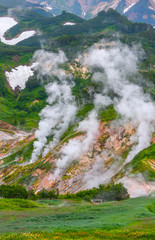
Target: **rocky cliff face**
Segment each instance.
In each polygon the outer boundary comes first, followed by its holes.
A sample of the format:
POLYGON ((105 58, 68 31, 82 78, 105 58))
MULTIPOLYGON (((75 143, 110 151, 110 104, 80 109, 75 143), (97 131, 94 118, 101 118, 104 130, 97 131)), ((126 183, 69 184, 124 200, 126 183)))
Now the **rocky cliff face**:
POLYGON ((44 1, 42 0, 27 0, 27 1, 35 4, 39 4, 38 3, 47 8, 51 7, 51 11, 55 13, 59 13, 63 10, 67 10, 68 11, 79 15, 82 17, 89 18, 95 16, 99 12, 103 10, 107 10, 110 8, 112 8, 123 14, 125 14, 131 21, 140 22, 145 22, 154 26, 155 26, 155 1, 153 0, 100 0, 71 0, 63 1, 57 0, 53 1, 49 0, 44 1))
MULTIPOLYGON (((14 127, 1 121, 0 122, 0 153, 1 151, 0 160, 0 184, 5 183, 13 183, 24 184, 28 189, 33 188, 37 192, 44 188, 48 190, 54 187, 59 189, 61 194, 73 193, 93 187, 98 186, 99 182, 106 184, 110 181, 119 182, 123 182, 127 188, 132 197, 148 194, 155 189, 152 182, 145 181, 140 172, 140 168, 134 175, 132 164, 127 164, 125 160, 129 153, 132 146, 130 139, 131 135, 136 131, 131 123, 126 124, 123 126, 114 125, 109 122, 104 122, 100 121, 99 126, 99 131, 89 149, 85 154, 81 155, 77 161, 73 162, 69 165, 56 177, 54 177, 57 163, 63 150, 68 143, 69 140, 82 141, 86 133, 76 132, 70 136, 68 136, 64 139, 51 151, 45 156, 39 158, 37 162, 33 163, 29 162, 33 147, 34 134, 21 131, 14 127)), ((150 168, 154 171, 154 160, 150 158, 145 163, 145 169, 150 168)))
MULTIPOLYGON (((32 133, 29 133, 19 130, 15 127, 2 121, 0 121, 0 159, 3 159, 18 151, 24 147, 27 144, 34 139, 34 137, 32 133)), ((0 161, 1 165, 2 167, 4 162, 3 160, 2 160, 0 161)))
MULTIPOLYGON (((34 185, 35 190, 38 191, 44 187, 48 189, 52 187, 57 187, 62 194, 71 193, 75 193, 81 190, 87 189, 93 186, 98 186, 98 182, 100 178, 104 179, 106 184, 111 178, 115 179, 116 174, 120 171, 120 167, 117 165, 121 164, 123 167, 123 157, 121 160, 121 156, 125 156, 128 152, 131 146, 130 142, 129 137, 134 131, 133 127, 130 124, 123 127, 116 128, 109 126, 105 123, 100 122, 100 131, 94 142, 90 147, 87 153, 82 155, 78 160, 66 168, 58 178, 54 179, 51 171, 45 174, 44 171, 34 170, 33 176, 38 176, 38 181, 34 185)), ((45 162, 50 162, 53 166, 53 173, 54 171, 54 167, 57 161, 62 150, 67 143, 64 143, 53 151, 54 152, 50 153, 48 159, 44 159, 45 162)), ((82 139, 85 135, 80 135, 75 138, 78 139, 82 139)))

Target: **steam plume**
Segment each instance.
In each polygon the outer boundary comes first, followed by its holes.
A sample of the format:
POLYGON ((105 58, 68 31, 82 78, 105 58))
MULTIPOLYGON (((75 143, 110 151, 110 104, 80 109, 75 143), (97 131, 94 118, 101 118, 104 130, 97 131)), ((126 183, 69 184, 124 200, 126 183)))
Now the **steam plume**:
POLYGON ((75 160, 78 160, 79 157, 87 152, 91 146, 94 142, 96 137, 97 137, 99 125, 97 118, 97 115, 95 111, 92 111, 89 115, 87 119, 86 119, 79 123, 78 131, 81 131, 85 133, 85 137, 81 139, 80 138, 76 139, 70 140, 67 145, 64 146, 61 153, 61 157, 57 162, 57 169, 55 173, 55 177, 59 176, 65 169, 69 164, 75 160))
MULTIPOLYGON (((99 123, 97 118, 99 109, 112 104, 119 115, 121 115, 121 123, 124 124, 130 122, 134 125, 135 133, 130 139, 133 145, 133 147, 123 165, 132 160, 137 153, 150 145, 151 138, 155 128, 155 107, 149 95, 144 93, 143 88, 139 85, 144 81, 137 71, 139 60, 144 54, 139 46, 129 47, 119 43, 115 43, 111 47, 98 49, 93 47, 89 50, 87 58, 83 61, 93 73, 93 81, 100 83, 101 87, 100 93, 94 94, 94 103, 95 109, 90 112, 89 116, 79 124, 78 130, 86 134, 76 139, 72 139, 62 147, 59 158, 56 163, 56 170, 52 177, 53 179, 59 177, 72 162, 78 159, 89 150, 95 140, 98 133, 99 123)), ((39 77, 55 75, 55 79, 46 86, 46 91, 48 95, 47 101, 48 105, 42 110, 40 114, 41 120, 39 124, 39 128, 36 132, 36 136, 37 140, 34 144, 34 150, 32 156, 31 162, 36 161, 41 152, 45 155, 57 145, 61 136, 66 130, 71 122, 75 120, 76 110, 76 106, 74 98, 71 93, 71 89, 73 85, 72 80, 68 81, 69 76, 66 76, 65 72, 59 68, 59 64, 65 63, 66 59, 64 53, 60 51, 58 54, 46 52, 43 50, 36 52, 34 59, 39 62, 38 69, 39 77), (48 137, 52 136, 52 141, 48 143, 48 137)), ((101 156, 97 158, 95 163, 90 172, 87 173, 85 179, 89 188, 109 182, 114 175, 123 167, 120 163, 123 160, 113 155, 116 161, 109 168, 105 168, 105 162, 107 158, 107 152, 103 150, 101 156)))
MULTIPOLYGON (((137 84, 143 79, 138 73, 138 67, 139 59, 142 57, 143 53, 139 46, 129 47, 123 45, 119 43, 116 43, 115 46, 105 49, 99 49, 91 48, 88 54, 87 60, 86 62, 92 71, 98 67, 99 71, 94 73, 93 80, 96 82, 100 82, 103 86, 102 93, 95 99, 95 103, 99 106, 101 105, 105 106, 105 102, 113 103, 114 107, 118 114, 120 114, 122 118, 122 123, 126 123, 131 121, 135 127, 136 132, 131 138, 131 142, 133 143, 133 147, 124 163, 130 162, 134 157, 140 151, 149 146, 151 141, 152 135, 155 129, 155 107, 149 95, 144 93, 143 88, 137 84), (111 90, 114 97, 110 99, 108 95, 111 90)), ((118 168, 116 163, 108 170, 104 173, 104 164, 105 158, 98 160, 93 168, 90 172, 86 174, 86 178, 88 186, 91 187, 106 183, 107 181, 106 175, 110 175, 109 176, 108 180, 110 180, 112 175, 117 172, 118 168), (99 177, 98 171, 102 165, 102 172, 99 177)), ((105 154, 103 150, 103 155, 105 154)))
POLYGON ((39 124, 39 128, 36 132, 35 135, 37 139, 34 143, 34 150, 32 154, 31 161, 32 162, 36 161, 44 149, 44 153, 45 154, 53 148, 58 143, 61 136, 66 130, 74 118, 76 113, 76 107, 74 99, 72 95, 71 88, 73 84, 71 81, 70 85, 67 80, 67 77, 64 71, 59 69, 58 65, 63 63, 67 60, 63 52, 55 53, 50 53, 43 50, 39 50, 41 51, 37 51, 33 59, 38 62, 37 69, 40 77, 50 76, 50 75, 54 74, 55 78, 54 77, 54 82, 47 84, 45 88, 48 95, 47 101, 48 105, 42 110, 40 114, 41 120, 39 124), (48 141, 47 137, 53 137, 52 143, 47 145, 48 141))

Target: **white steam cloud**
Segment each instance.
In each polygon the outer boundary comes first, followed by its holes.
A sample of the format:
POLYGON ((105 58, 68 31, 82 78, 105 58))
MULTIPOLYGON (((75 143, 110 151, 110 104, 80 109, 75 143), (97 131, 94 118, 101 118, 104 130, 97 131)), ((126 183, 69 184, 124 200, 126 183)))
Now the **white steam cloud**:
POLYGON ((8 11, 8 16, 12 17, 16 16, 17 18, 18 14, 19 14, 23 16, 24 15, 25 15, 24 7, 22 6, 17 6, 14 8, 9 8, 8 11))
POLYGON ((33 59, 38 62, 37 69, 40 77, 49 76, 53 74, 55 75, 54 82, 47 84, 46 89, 48 96, 47 102, 48 104, 40 113, 41 120, 39 123, 39 128, 36 132, 35 135, 37 139, 34 143, 34 148, 31 159, 31 163, 36 161, 41 154, 44 149, 44 154, 46 154, 55 147, 58 143, 62 134, 66 131, 76 114, 76 107, 75 103, 74 98, 71 91, 72 83, 68 84, 66 73, 62 70, 60 70, 58 66, 63 63, 67 60, 63 52, 55 53, 50 53, 43 50, 39 50, 41 51, 37 51, 33 59), (48 144, 48 136, 53 138, 52 142, 48 144))
POLYGON ((116 105, 116 109, 125 119, 130 120, 137 126, 136 132, 134 136, 132 136, 131 141, 136 143, 138 144, 134 145, 126 160, 126 162, 130 162, 134 157, 134 156, 142 150, 148 147, 149 147, 155 127, 155 107, 147 95, 144 94, 142 88, 134 84, 130 84, 123 87, 122 92, 122 98, 120 102, 116 105))
MULTIPOLYGON (((116 111, 121 117, 121 123, 124 124, 131 122, 135 128, 135 134, 130 138, 133 146, 127 158, 124 162, 118 156, 112 156, 116 160, 108 169, 105 163, 109 153, 104 150, 97 158, 94 165, 90 171, 86 173, 85 180, 89 188, 96 187, 100 184, 108 183, 111 179, 126 163, 131 161, 137 153, 150 145, 152 135, 155 130, 155 105, 151 100, 150 96, 144 93, 143 88, 139 85, 144 81, 138 72, 138 67, 139 59, 142 57, 143 53, 139 46, 129 47, 119 43, 116 43, 107 48, 91 48, 88 53, 87 58, 84 58, 84 62, 93 73, 93 81, 97 82, 101 85, 100 92, 94 94, 94 103, 95 109, 91 111, 86 119, 79 123, 78 131, 85 133, 77 138, 69 140, 63 147, 60 152, 60 157, 56 163, 56 172, 50 177, 54 180, 63 174, 66 169, 73 161, 77 161, 82 155, 86 154, 94 143, 98 135, 99 131, 98 110, 111 104, 113 104, 116 111)), ((71 89, 74 86, 70 77, 70 84, 67 79, 69 78, 64 71, 59 69, 59 65, 65 62, 66 58, 63 52, 55 53, 50 53, 43 50, 36 52, 34 58, 39 63, 37 67, 39 77, 55 75, 55 79, 46 86, 46 91, 48 95, 47 101, 48 105, 42 110, 40 114, 41 120, 39 124, 39 128, 36 132, 36 136, 37 140, 34 144, 34 150, 32 156, 31 162, 35 162, 42 153, 45 155, 58 144, 61 136, 75 119, 77 109, 71 89), (48 137, 52 137, 52 141, 48 143, 48 137)))
POLYGON ((132 198, 154 194, 155 192, 155 183, 153 182, 146 182, 146 181, 142 175, 143 174, 138 173, 137 175, 132 176, 132 175, 128 177, 124 177, 119 181, 122 182, 124 186, 128 189, 128 193, 129 193, 131 198, 132 198))
MULTIPOLYGON (((131 48, 123 45, 117 42, 116 45, 112 47, 104 49, 97 49, 93 48, 89 51, 86 63, 93 69, 98 68, 101 70, 94 74, 93 80, 96 82, 99 82, 103 84, 102 94, 98 95, 95 99, 95 105, 99 107, 103 105, 104 106, 113 103, 115 109, 117 113, 121 115, 123 124, 131 121, 134 126, 135 126, 136 132, 131 138, 131 142, 133 143, 133 147, 130 152, 125 162, 125 163, 129 162, 133 159, 135 155, 145 148, 149 146, 151 141, 152 135, 155 129, 155 106, 148 95, 144 93, 142 87, 138 86, 135 82, 138 82, 142 79, 138 73, 138 63, 139 59, 143 54, 139 47, 135 46, 131 48), (114 96, 113 99, 108 96, 110 91, 112 91, 114 96)), ((105 157, 97 160, 91 171, 86 174, 86 179, 88 187, 92 187, 97 186, 100 184, 108 183, 106 182, 112 178, 120 168, 117 163, 113 165, 108 169, 104 172, 104 167, 105 157), (102 169, 99 175, 100 167, 102 169)), ((105 152, 103 151, 103 157, 105 154, 105 152)))
POLYGON ((75 160, 78 160, 81 156, 82 155, 88 152, 89 149, 92 145, 97 137, 97 136, 99 129, 99 123, 97 117, 97 115, 95 111, 91 111, 88 117, 88 118, 80 122, 79 126, 77 130, 85 133, 85 136, 81 138, 70 140, 69 140, 68 144, 64 146, 61 153, 61 157, 57 162, 57 169, 55 173, 55 177, 57 177, 61 174, 62 174, 66 167, 67 166, 75 160))
POLYGON ((96 94, 94 99, 95 109, 98 110, 104 107, 111 105, 113 102, 110 98, 110 97, 102 95, 103 94, 96 94))
POLYGON ((114 165, 112 165, 107 169, 105 165, 105 162, 108 156, 108 152, 104 151, 102 153, 102 157, 97 155, 96 160, 92 168, 89 172, 86 173, 85 178, 86 183, 87 181, 87 186, 88 188, 97 187, 101 184, 107 184, 111 179, 117 171, 119 166, 119 162, 118 162, 114 165))

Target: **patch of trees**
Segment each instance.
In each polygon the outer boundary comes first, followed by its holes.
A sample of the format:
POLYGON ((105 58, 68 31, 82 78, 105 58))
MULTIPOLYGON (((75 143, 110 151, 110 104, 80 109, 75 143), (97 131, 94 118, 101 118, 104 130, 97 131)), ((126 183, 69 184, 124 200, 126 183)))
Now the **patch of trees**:
POLYGON ((117 184, 111 183, 113 184, 105 185, 99 185, 98 189, 97 187, 96 189, 95 187, 89 190, 84 190, 79 192, 75 194, 73 194, 61 195, 60 198, 68 199, 69 198, 79 198, 90 201, 90 200, 95 199, 100 199, 103 201, 118 201, 130 198, 127 190, 123 185, 122 183, 117 184))
POLYGON ((8 185, 2 184, 0 187, 0 197, 5 198, 12 198, 29 199, 33 200, 40 199, 53 199, 58 198, 59 194, 59 190, 57 189, 52 189, 48 191, 45 189, 44 188, 40 190, 37 194, 35 194, 33 189, 27 190, 24 186, 20 185, 13 185, 15 184, 8 185))
POLYGON ((47 190, 43 188, 43 189, 36 194, 36 197, 39 199, 49 199, 58 198, 59 194, 59 190, 58 189, 54 189, 47 191, 47 190))
POLYGON ((93 188, 89 190, 87 190, 81 191, 75 194, 73 194, 59 195, 59 190, 56 188, 55 190, 54 188, 50 190, 49 191, 43 188, 36 194, 35 194, 33 189, 27 190, 24 186, 20 185, 6 185, 4 184, 0 186, 0 197, 5 198, 12 198, 29 199, 33 200, 42 199, 59 199, 57 198, 64 199, 83 199, 89 201, 93 199, 100 199, 103 201, 112 201, 116 200, 117 201, 126 199, 130 198, 126 188, 124 187, 122 183, 117 184, 111 183, 113 184, 105 185, 101 185, 97 188, 93 188))
POLYGON ((0 197, 7 198, 16 198, 27 199, 28 197, 28 192, 24 186, 20 185, 6 185, 4 184, 0 186, 0 197))

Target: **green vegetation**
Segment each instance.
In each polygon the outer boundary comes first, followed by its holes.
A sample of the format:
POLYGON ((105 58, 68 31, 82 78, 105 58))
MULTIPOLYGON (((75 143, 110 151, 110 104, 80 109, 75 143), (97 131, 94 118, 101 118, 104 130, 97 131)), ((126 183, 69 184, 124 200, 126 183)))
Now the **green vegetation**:
POLYGON ((15 159, 18 158, 22 157, 23 158, 23 162, 29 161, 33 150, 33 143, 34 141, 29 142, 31 143, 26 144, 22 147, 19 146, 24 143, 23 142, 22 140, 21 144, 19 141, 18 146, 18 147, 14 149, 13 150, 14 153, 11 154, 7 157, 3 158, 3 164, 6 168, 7 165, 11 165, 16 164, 16 163, 15 159))
POLYGON ((89 102, 91 99, 90 100, 90 95, 88 91, 89 87, 92 86, 91 77, 90 77, 86 79, 83 78, 75 75, 75 86, 74 86, 72 91, 74 96, 75 96, 77 102, 82 103, 84 98, 85 100, 85 101, 89 103, 89 102))
POLYGON ((115 120, 117 117, 117 113, 111 104, 109 107, 108 107, 104 110, 100 112, 99 117, 100 117, 102 121, 108 121, 115 120))
POLYGON ((57 189, 52 189, 49 191, 48 191, 45 189, 44 188, 41 190, 35 195, 34 191, 35 190, 31 189, 27 191, 25 187, 21 185, 15 184, 17 185, 10 184, 12 185, 8 185, 2 184, 0 187, 0 197, 5 198, 14 198, 27 199, 27 198, 35 200, 36 199, 42 199, 46 198, 50 199, 54 199, 59 197, 59 190, 57 189))
POLYGON ((38 112, 44 107, 45 103, 46 96, 44 88, 40 86, 36 79, 35 85, 32 77, 31 84, 27 83, 27 87, 25 91, 21 91, 21 93, 15 91, 14 93, 9 89, 5 77, 4 72, 9 71, 16 66, 21 65, 29 64, 31 58, 36 48, 24 47, 11 46, 7 46, 1 43, 0 44, 0 52, 1 56, 0 63, 0 119, 13 125, 23 127, 27 129, 31 129, 36 127, 39 120, 38 112), (23 104, 25 100, 25 105, 23 104), (35 102, 35 100, 39 100, 35 102))
MULTIPOLYGON (((3 185, 0 186, 0 197, 15 198, 17 199, 0 199, 0 233, 14 232, 0 235, 0 239, 102 239, 153 239, 155 233, 153 229, 155 206, 153 198, 145 198, 131 199, 120 201, 120 200, 129 198, 127 191, 121 184, 113 184, 106 186, 101 185, 97 188, 81 191, 75 194, 59 195, 58 189, 52 189, 48 191, 42 188, 36 195, 32 189, 28 191, 20 185, 3 185), (95 198, 102 199, 104 203, 97 206, 91 206, 89 201, 95 198), (36 201, 25 200, 26 198, 36 200, 36 201), (47 231, 41 232, 34 233, 37 231, 47 231)), ((35 50, 40 48, 39 40, 46 39, 45 49, 56 52, 60 48, 65 52, 70 63, 75 64, 74 59, 79 52, 83 52, 93 44, 103 39, 111 42, 118 39, 114 33, 120 32, 120 41, 131 46, 134 43, 141 43, 146 53, 145 58, 140 64, 139 68, 147 83, 150 81, 152 85, 144 84, 144 91, 150 94, 155 100, 155 89, 154 85, 155 73, 154 69, 155 61, 155 32, 151 26, 144 24, 132 23, 112 9, 106 12, 102 11, 94 18, 86 21, 72 14, 64 12, 59 16, 55 17, 28 11, 18 13, 19 24, 18 24, 8 31, 7 36, 12 37, 24 30, 31 29, 38 29, 42 32, 42 36, 36 36, 19 43, 18 46, 10 46, 0 43, 0 119, 11 124, 27 130, 36 128, 40 119, 39 112, 45 107, 47 95, 42 84, 35 75, 29 79, 24 90, 12 92, 8 87, 4 73, 21 64, 29 64, 35 50), (64 22, 76 22, 76 26, 63 26, 64 22)), ((25 144, 21 143, 13 150, 11 155, 3 159, 1 168, 10 167, 10 171, 6 170, 5 176, 3 180, 6 183, 23 184, 29 188, 33 183, 37 182, 37 176, 33 176, 33 172, 38 168, 44 173, 55 168, 53 163, 45 162, 41 159, 35 163, 27 166, 18 166, 19 162, 14 160, 21 158, 20 164, 25 161, 29 161, 33 148, 33 141, 25 144)), ((93 108, 94 93, 100 93, 100 84, 92 82, 92 76, 90 73, 82 74, 75 70, 73 77, 74 85, 72 92, 75 97, 78 106, 78 110, 75 123, 71 125, 61 137, 61 144, 83 133, 75 131, 79 121, 83 120, 93 108)), ((149 148, 145 149, 136 156, 128 167, 132 167, 132 173, 136 174, 141 171, 148 180, 155 180, 155 174, 152 165, 155 154, 155 144, 152 144, 149 148)), ((118 117, 114 107, 111 105, 99 112, 99 118, 104 122, 112 121, 118 117)), ((122 154, 122 158, 125 159, 129 153, 126 149, 122 154)), ((7 9, 0 6, 0 14, 4 14, 7 9)), ((110 96, 114 98, 114 93, 110 91, 110 96)), ((62 180, 66 180, 68 176, 64 175, 62 180)), ((44 79, 43 85, 47 83, 47 79, 44 79)), ((62 66, 68 71, 67 66, 62 66)), ((106 139, 101 139, 103 143, 106 139)), ((51 135, 48 140, 52 139, 51 135)))
MULTIPOLYGON (((39 14, 38 13, 27 10, 24 15, 17 12, 16 14, 20 20, 20 22, 15 26, 8 31, 8 35, 6 36, 12 37, 16 36, 18 33, 23 31, 24 30, 28 29, 32 29, 32 28, 37 30, 39 29, 47 34, 47 36, 49 36, 53 35, 52 33, 56 31, 67 27, 62 25, 64 24, 64 23, 69 21, 77 23, 81 23, 85 21, 81 18, 73 14, 63 12, 62 14, 58 16, 53 18, 51 14, 51 17, 47 17, 39 14)), ((31 45, 32 47, 32 42, 31 45)))
POLYGON ((76 117, 77 116, 80 120, 83 120, 94 107, 95 106, 91 103, 87 103, 89 104, 86 104, 82 107, 81 107, 77 113, 76 117))
POLYGON ((14 240, 19 240, 17 239, 24 240, 29 240, 38 239, 42 240, 46 239, 47 240, 55 239, 64 240, 75 239, 82 240, 80 239, 86 240, 84 239, 95 240, 101 239, 112 240, 118 240, 118 238, 121 240, 130 240, 134 239, 149 240, 153 239, 154 235, 154 232, 150 231, 128 230, 114 230, 108 231, 98 230, 96 231, 91 231, 89 232, 85 231, 81 231, 71 232, 73 231, 67 232, 53 233, 43 232, 31 233, 27 233, 13 234, 15 233, 7 234, 2 234, 2 239, 0 235, 0 240, 9 240, 7 239, 14 240))
POLYGON ((96 199, 94 198, 100 199, 103 201, 108 201, 121 200, 129 198, 129 195, 127 191, 121 183, 114 185, 113 183, 111 184, 106 186, 104 185, 100 185, 99 188, 95 188, 88 190, 79 191, 78 193, 74 194, 69 194, 69 193, 65 195, 60 195, 59 198, 62 199, 82 199, 90 201, 92 199, 96 199))
POLYGON ((129 198, 129 195, 125 187, 120 183, 115 185, 113 183, 111 184, 106 186, 102 185, 99 186, 99 188, 94 188, 89 190, 79 191, 79 192, 75 194, 71 194, 67 193, 66 195, 59 195, 59 191, 56 187, 48 191, 44 188, 42 189, 35 195, 33 190, 31 188, 28 192, 24 186, 16 184, 17 185, 8 185, 2 184, 0 187, 0 197, 7 198, 15 198, 28 199, 26 198, 35 199, 81 199, 89 201, 94 198, 102 199, 104 201, 108 201, 121 200, 129 198))
POLYGON ((132 172, 135 173, 141 172, 148 180, 153 181, 155 180, 155 174, 154 167, 154 163, 153 163, 155 159, 155 143, 149 147, 146 149, 145 149, 135 156, 135 157, 132 161, 130 166, 132 166, 132 172))
POLYGON ((2 184, 0 187, 0 197, 7 198, 17 198, 26 199, 28 198, 28 194, 26 188, 24 186, 20 185, 8 185, 2 184))
POLYGON ((4 75, 1 71, 0 73, 0 80, 1 84, 0 91, 0 119, 13 125, 18 126, 27 130, 29 130, 33 128, 36 128, 40 118, 39 117, 39 112, 43 109, 46 104, 46 101, 47 95, 46 95, 44 87, 41 86, 36 77, 34 77, 30 78, 26 85, 26 88, 17 95, 12 93, 10 89, 7 86, 4 75))
MULTIPOLYGON (((6 174, 4 178, 4 182, 7 184, 11 183, 18 184, 25 184, 23 185, 28 186, 33 183, 37 180, 37 177, 35 176, 33 176, 33 172, 37 169, 44 169, 44 172, 46 172, 48 167, 50 166, 45 164, 45 166, 44 167, 44 163, 39 160, 38 161, 34 163, 29 165, 29 164, 25 166, 15 166, 14 163, 16 163, 12 161, 10 164, 13 170, 13 172, 6 172, 6 174)), ((4 166, 4 172, 6 168, 4 166)), ((52 166, 52 164, 50 168, 51 170, 52 166)))
MULTIPOLYGON (((39 204, 36 202, 30 200, 18 199, 0 199, 0 211, 3 210, 20 210, 30 208, 30 209, 33 208, 40 207, 40 204, 39 204)), ((41 206, 41 208, 42 207, 44 206, 41 206)))
MULTIPOLYGON (((84 50, 86 46, 91 46, 94 42, 98 42, 102 38, 112 40, 112 34, 116 32, 121 32, 120 40, 124 42, 125 41, 130 44, 133 42, 141 42, 146 52, 148 50, 149 55, 153 55, 154 51, 154 42, 153 40, 155 33, 153 29, 150 25, 139 23, 132 23, 124 16, 111 9, 106 12, 102 11, 96 17, 86 21, 79 17, 73 14, 64 12, 60 15, 55 17, 48 17, 35 13, 31 11, 27 11, 22 14, 17 13, 19 19, 20 19, 19 23, 8 31, 8 36, 12 37, 16 35, 20 32, 24 30, 31 29, 39 29, 42 31, 43 37, 47 39, 47 46, 48 42, 52 51, 56 51, 58 47, 59 48, 63 49, 69 58, 73 59, 76 55, 77 52, 84 50), (69 21, 77 24, 73 26, 63 26, 64 23, 69 21)), ((31 40, 25 40, 18 44, 22 46, 28 46, 39 47, 39 40, 37 40, 42 38, 38 36, 36 37, 32 37, 31 40)))
MULTIPOLYGON (((155 40, 155 32, 152 27, 146 24, 134 23, 128 21, 126 17, 122 15, 111 9, 106 12, 102 11, 94 18, 87 21, 73 14, 64 12, 60 15, 55 17, 47 17, 28 10, 23 13, 21 12, 15 13, 18 15, 19 23, 8 32, 8 36, 14 36, 23 30, 31 29, 33 28, 41 30, 43 36, 35 36, 18 44, 21 46, 8 46, 0 42, 0 53, 1 57, 0 62, 0 119, 11 124, 27 130, 30 130, 36 128, 40 119, 39 114, 46 104, 46 100, 47 96, 45 92, 44 88, 35 76, 29 79, 24 90, 13 93, 8 88, 3 71, 8 71, 17 66, 23 64, 28 64, 33 55, 34 51, 41 46, 37 44, 42 37, 46 39, 45 49, 56 52, 60 48, 65 52, 70 62, 72 62, 79 52, 82 52, 93 44, 99 41, 103 38, 108 41, 118 40, 113 34, 115 32, 120 32, 120 41, 129 45, 141 42, 146 54, 145 58, 140 66, 143 76, 153 83, 152 87, 144 86, 144 90, 150 93, 153 98, 155 97, 154 80, 154 70, 149 70, 150 64, 153 67, 155 63, 155 40), (77 23, 73 26, 63 26, 63 24, 68 21, 77 23)), ((84 77, 75 72, 74 77, 75 86, 73 87, 72 92, 76 99, 79 109, 77 116, 81 119, 93 108, 93 97, 89 92, 89 88, 99 93, 100 85, 93 82, 89 73, 84 77)), ((114 119, 118 116, 111 106, 101 113, 101 119, 104 121, 109 121, 114 119)), ((0 12, 3 13, 4 7, 2 7, 0 12)))
MULTIPOLYGON (((154 198, 137 198, 135 199, 131 199, 118 202, 110 202, 97 205, 90 205, 89 203, 82 201, 78 201, 64 200, 60 202, 60 200, 54 200, 54 202, 44 200, 43 202, 35 202, 33 203, 40 206, 32 207, 30 203, 30 208, 24 207, 26 208, 12 211, 11 205, 15 204, 16 200, 10 200, 10 210, 0 210, 0 239, 13 239, 11 240, 20 239, 73 239, 118 239, 118 235, 121 240, 129 239, 153 239, 154 234, 155 234, 153 226, 155 219, 154 214, 151 209, 154 204, 154 198), (7 234, 1 234, 3 233, 9 233, 7 234)), ((30 201, 26 200, 27 204, 30 201)))
MULTIPOLYGON (((147 82, 150 82, 150 86, 149 88, 147 87, 144 88, 145 92, 149 92, 153 100, 155 101, 155 86, 154 88, 155 84, 155 70, 153 69, 145 71, 141 71, 142 76, 143 74, 144 79, 147 79, 147 82)), ((146 60, 149 61, 149 67, 151 67, 151 59, 149 58, 146 60)), ((155 63, 155 55, 154 58, 152 61, 152 63, 155 63)))
POLYGON ((50 198, 48 199, 58 198, 59 194, 59 190, 57 189, 55 189, 48 191, 45 189, 43 189, 37 193, 36 197, 39 199, 43 199, 46 198, 44 199, 50 198))

